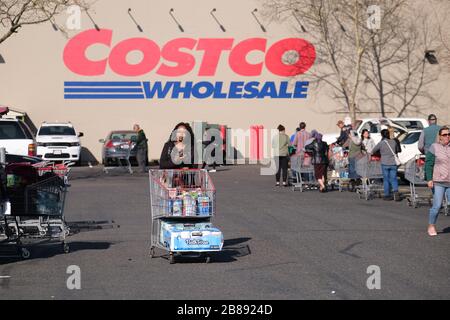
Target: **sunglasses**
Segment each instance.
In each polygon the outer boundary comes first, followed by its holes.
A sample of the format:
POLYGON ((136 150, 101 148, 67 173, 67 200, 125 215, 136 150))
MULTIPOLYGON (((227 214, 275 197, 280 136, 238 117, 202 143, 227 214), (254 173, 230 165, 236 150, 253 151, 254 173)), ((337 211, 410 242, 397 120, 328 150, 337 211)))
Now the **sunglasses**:
POLYGON ((439 136, 444 137, 450 137, 450 133, 445 133, 447 134, 442 134, 439 136))

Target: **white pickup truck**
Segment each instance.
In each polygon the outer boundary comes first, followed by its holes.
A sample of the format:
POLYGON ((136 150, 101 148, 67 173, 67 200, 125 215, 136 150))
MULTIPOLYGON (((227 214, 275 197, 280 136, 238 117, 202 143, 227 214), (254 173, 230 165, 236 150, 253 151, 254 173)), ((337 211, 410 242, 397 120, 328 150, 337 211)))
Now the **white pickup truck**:
POLYGON ((21 121, 17 119, 0 118, 0 147, 6 148, 6 153, 11 154, 29 156, 36 156, 36 149, 35 140, 33 135, 27 125, 21 121))
MULTIPOLYGON (((357 121, 356 126, 356 130, 359 136, 360 136, 363 130, 365 129, 369 130, 372 139, 377 143, 381 141, 381 134, 382 126, 389 125, 393 127, 396 131, 398 136, 407 132, 414 130, 422 130, 428 126, 428 122, 424 119, 418 118, 394 118, 386 119, 367 118, 357 121)), ((338 133, 331 134, 325 134, 322 139, 329 144, 335 143, 340 134, 338 133)))

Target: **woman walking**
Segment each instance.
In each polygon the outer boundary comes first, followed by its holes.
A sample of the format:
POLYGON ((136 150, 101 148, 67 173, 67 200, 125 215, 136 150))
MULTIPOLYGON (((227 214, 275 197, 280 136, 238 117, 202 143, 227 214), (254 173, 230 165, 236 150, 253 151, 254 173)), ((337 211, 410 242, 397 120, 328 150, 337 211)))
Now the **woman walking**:
POLYGON ((382 141, 377 144, 372 150, 371 154, 374 154, 380 151, 383 177, 384 191, 384 200, 392 200, 391 189, 393 190, 393 196, 395 201, 400 201, 400 197, 398 191, 398 184, 397 175, 399 162, 398 158, 398 154, 401 150, 398 144, 394 139, 390 139, 390 135, 388 129, 384 129, 381 131, 382 141))
POLYGON ((319 191, 323 193, 327 192, 326 183, 328 162, 328 146, 326 142, 322 141, 322 135, 315 130, 314 129, 311 133, 313 140, 312 142, 305 146, 305 150, 313 154, 312 162, 313 160, 314 170, 315 176, 319 184, 319 191))
POLYGON ((439 130, 439 142, 432 144, 426 155, 425 173, 429 188, 434 190, 433 205, 429 213, 429 219, 428 234, 433 237, 437 236, 436 225, 440 209, 441 209, 444 197, 445 196, 450 200, 450 155, 449 136, 450 132, 448 127, 444 127, 439 130))
POLYGON ((277 165, 276 182, 276 186, 280 186, 280 178, 282 173, 283 182, 283 186, 286 187, 288 186, 287 182, 288 174, 289 152, 290 140, 289 136, 285 132, 285 128, 283 125, 279 125, 277 129, 278 129, 279 133, 275 136, 272 142, 275 153, 275 160, 277 165))

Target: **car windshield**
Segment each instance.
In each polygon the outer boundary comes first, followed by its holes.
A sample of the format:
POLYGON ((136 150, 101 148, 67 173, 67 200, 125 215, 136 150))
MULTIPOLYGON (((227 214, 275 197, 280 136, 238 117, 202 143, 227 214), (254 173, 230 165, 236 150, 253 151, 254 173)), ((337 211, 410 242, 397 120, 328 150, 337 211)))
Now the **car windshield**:
POLYGON ((4 140, 23 139, 27 139, 27 138, 24 132, 20 126, 18 122, 12 121, 1 121, 0 124, 0 140, 4 140))
POLYGON ((410 130, 421 130, 423 129, 423 125, 421 121, 414 121, 400 120, 396 120, 395 123, 400 125, 410 130))
POLYGON ((412 132, 414 133, 410 133, 407 135, 405 137, 401 142, 402 144, 409 145, 416 143, 419 139, 421 133, 419 132, 412 132))
POLYGON ((116 132, 111 134, 110 140, 118 141, 123 140, 128 140, 135 141, 137 140, 137 136, 136 133, 130 132, 116 132))
POLYGON ((64 126, 44 126, 40 128, 38 135, 43 136, 51 136, 55 135, 60 136, 74 136, 76 135, 75 131, 72 127, 64 126))

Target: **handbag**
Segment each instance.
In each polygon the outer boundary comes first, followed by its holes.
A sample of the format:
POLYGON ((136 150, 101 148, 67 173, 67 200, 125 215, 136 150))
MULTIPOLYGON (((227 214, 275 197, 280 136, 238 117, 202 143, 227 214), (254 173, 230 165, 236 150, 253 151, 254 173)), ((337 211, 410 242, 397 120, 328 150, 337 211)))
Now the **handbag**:
POLYGON ((399 158, 397 154, 393 151, 391 147, 387 141, 384 142, 388 145, 388 147, 394 156, 395 161, 397 166, 400 166, 402 163, 399 158))

